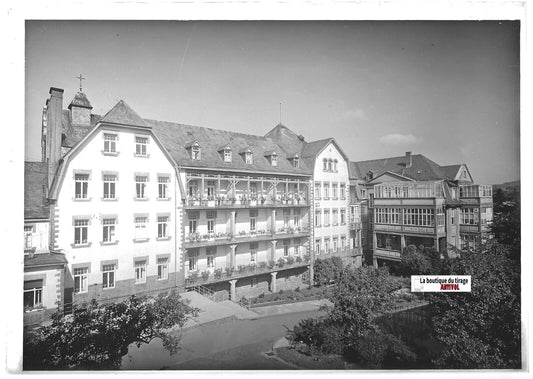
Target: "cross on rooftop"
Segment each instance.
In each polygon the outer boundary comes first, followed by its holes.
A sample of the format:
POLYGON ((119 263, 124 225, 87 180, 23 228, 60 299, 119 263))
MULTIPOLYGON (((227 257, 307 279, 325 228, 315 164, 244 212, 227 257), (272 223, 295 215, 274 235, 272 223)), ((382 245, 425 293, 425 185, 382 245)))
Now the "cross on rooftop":
POLYGON ((82 80, 86 80, 85 79, 81 74, 77 77, 75 78, 79 79, 80 83, 80 92, 82 92, 82 80))

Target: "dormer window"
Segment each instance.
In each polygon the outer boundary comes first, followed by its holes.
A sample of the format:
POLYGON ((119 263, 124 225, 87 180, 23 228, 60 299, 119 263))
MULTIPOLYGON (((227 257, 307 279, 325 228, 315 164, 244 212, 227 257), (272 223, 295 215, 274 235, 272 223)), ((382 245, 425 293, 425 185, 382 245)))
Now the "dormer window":
POLYGON ((290 161, 293 167, 298 168, 299 168, 299 158, 297 154, 289 158, 290 161))
POLYGON ((224 149, 224 162, 232 162, 232 152, 230 148, 228 147, 224 149))
POLYGON ((276 166, 278 165, 277 156, 274 152, 271 156, 271 164, 272 166, 276 166))
POLYGON ((201 150, 199 146, 193 146, 191 150, 192 152, 192 156, 191 156, 193 160, 200 160, 201 158, 201 150))
POLYGON ((248 164, 253 164, 253 153, 251 152, 246 152, 245 155, 245 163, 248 164))

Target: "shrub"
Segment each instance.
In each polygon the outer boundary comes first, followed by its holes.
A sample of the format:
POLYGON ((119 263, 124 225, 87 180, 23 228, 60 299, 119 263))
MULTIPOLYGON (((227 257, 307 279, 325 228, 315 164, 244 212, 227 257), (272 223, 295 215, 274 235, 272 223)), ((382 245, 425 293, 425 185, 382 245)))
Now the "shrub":
POLYGON ((282 268, 285 264, 285 260, 282 258, 280 258, 277 263, 278 267, 282 268))
POLYGON ((297 289, 296 287, 294 291, 296 292, 300 292, 300 288, 298 285, 297 289))
POLYGON ((210 272, 206 270, 207 271, 203 271, 201 274, 203 280, 206 281, 209 279, 210 273, 210 272))
POLYGON ((234 271, 233 267, 226 267, 225 270, 227 276, 232 276, 234 271))
POLYGON ((266 268, 267 264, 267 262, 263 261, 259 263, 259 267, 262 269, 266 268))
POLYGON ((214 276, 216 279, 220 279, 222 276, 222 272, 223 272, 221 268, 214 270, 214 276))
POLYGON ((302 258, 299 256, 296 257, 296 262, 299 263, 301 263, 302 262, 302 258))
POLYGON ((199 275, 197 271, 192 272, 189 276, 189 281, 192 283, 196 283, 198 279, 199 275))
POLYGON ((287 258, 287 264, 291 265, 291 263, 292 265, 295 261, 294 257, 290 256, 287 258))

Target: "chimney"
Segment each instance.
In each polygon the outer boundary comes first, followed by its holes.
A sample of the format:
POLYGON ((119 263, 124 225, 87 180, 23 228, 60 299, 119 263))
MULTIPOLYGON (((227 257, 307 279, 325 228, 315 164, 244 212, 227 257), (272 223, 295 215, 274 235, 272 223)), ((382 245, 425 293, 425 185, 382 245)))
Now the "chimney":
POLYGON ((91 119, 91 111, 93 107, 83 92, 77 92, 74 98, 71 102, 68 107, 71 113, 72 124, 75 125, 89 126, 91 119))
POLYGON ((42 145, 45 149, 43 154, 44 160, 48 165, 48 189, 51 186, 56 169, 61 156, 62 126, 63 96, 64 90, 59 88, 51 87, 49 92, 51 97, 47 100, 43 116, 42 140, 44 139, 42 145))
POLYGON ((404 167, 408 168, 412 167, 412 153, 410 152, 406 152, 406 166, 404 167))

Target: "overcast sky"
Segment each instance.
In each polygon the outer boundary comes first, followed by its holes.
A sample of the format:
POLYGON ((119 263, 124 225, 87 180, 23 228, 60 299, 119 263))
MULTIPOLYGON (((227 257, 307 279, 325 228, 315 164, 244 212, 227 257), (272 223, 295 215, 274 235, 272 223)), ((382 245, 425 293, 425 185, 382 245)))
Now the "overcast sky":
POLYGON ((64 105, 65 109, 78 89, 77 75, 84 75, 83 89, 93 106, 93 113, 104 114, 121 98, 143 117, 262 135, 279 123, 279 103, 282 103, 282 123, 310 141, 334 136, 352 161, 404 155, 406 151, 425 155, 441 165, 467 163, 476 182, 494 184, 519 179, 519 22, 360 22, 150 22, 28 21, 26 25, 26 160, 40 160, 41 112, 51 86, 65 88, 64 105))

